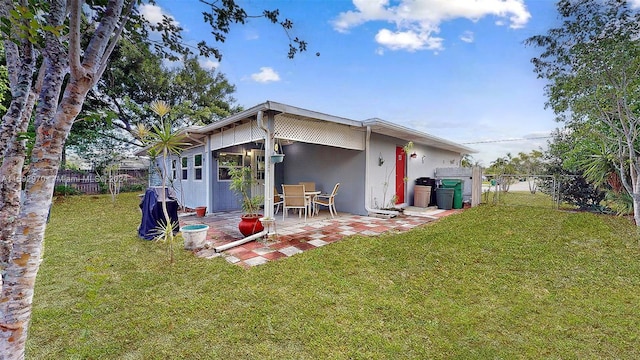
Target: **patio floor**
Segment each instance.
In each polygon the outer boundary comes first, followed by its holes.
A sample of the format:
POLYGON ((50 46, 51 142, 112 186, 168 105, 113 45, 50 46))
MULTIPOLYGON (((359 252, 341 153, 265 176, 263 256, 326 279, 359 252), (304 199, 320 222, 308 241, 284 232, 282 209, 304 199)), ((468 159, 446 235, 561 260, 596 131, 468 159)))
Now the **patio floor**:
POLYGON ((201 218, 190 216, 181 217, 181 225, 196 224, 209 224, 207 244, 206 248, 194 250, 196 256, 206 258, 223 257, 230 263, 246 267, 250 267, 263 264, 277 259, 284 258, 338 241, 345 237, 357 234, 369 236, 376 236, 390 231, 403 232, 446 216, 457 213, 463 210, 442 210, 435 208, 417 208, 411 207, 404 210, 404 214, 390 219, 368 216, 363 216, 341 213, 332 219, 328 211, 321 211, 319 215, 305 220, 292 213, 283 221, 281 213, 276 215, 276 235, 257 241, 251 241, 242 245, 217 253, 213 248, 244 238, 238 229, 241 212, 237 211, 214 213, 201 218))

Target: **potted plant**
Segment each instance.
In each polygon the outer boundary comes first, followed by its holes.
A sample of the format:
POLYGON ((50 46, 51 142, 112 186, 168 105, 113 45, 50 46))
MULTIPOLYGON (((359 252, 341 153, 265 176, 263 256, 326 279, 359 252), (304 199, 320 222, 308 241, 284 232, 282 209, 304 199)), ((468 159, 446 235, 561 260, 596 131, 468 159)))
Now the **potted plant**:
POLYGON ((263 196, 251 196, 251 188, 255 181, 252 176, 250 167, 239 167, 230 170, 231 181, 230 185, 230 189, 236 193, 241 199, 241 205, 243 213, 239 227, 240 232, 245 236, 249 236, 260 232, 265 229, 259 219, 263 216, 260 213, 260 207, 263 203, 263 196))

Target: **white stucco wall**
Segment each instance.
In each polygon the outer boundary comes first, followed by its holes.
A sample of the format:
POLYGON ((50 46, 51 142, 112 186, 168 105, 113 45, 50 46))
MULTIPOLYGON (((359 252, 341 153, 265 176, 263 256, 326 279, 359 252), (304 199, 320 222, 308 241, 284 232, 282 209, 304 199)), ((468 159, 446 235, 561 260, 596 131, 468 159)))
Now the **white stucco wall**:
POLYGON ((369 179, 368 183, 369 191, 369 199, 365 199, 372 208, 381 208, 388 207, 395 194, 395 177, 396 169, 395 165, 396 147, 405 145, 401 140, 373 133, 370 139, 369 179), (380 165, 380 158, 385 161, 380 165))
POLYGON ((425 146, 415 145, 413 151, 417 154, 416 158, 409 158, 407 168, 408 169, 407 174, 408 179, 407 184, 407 196, 408 204, 413 205, 414 189, 416 178, 425 177, 435 178, 435 171, 437 168, 448 167, 456 167, 460 165, 461 157, 459 153, 449 151, 425 146))
MULTIPOLYGON (((403 147, 408 142, 404 140, 377 134, 372 134, 370 144, 370 161, 369 168, 370 206, 387 207, 395 194, 395 159, 397 146, 403 147), (384 158, 384 163, 379 166, 379 157, 384 158), (385 194, 385 183, 389 183, 385 194)), ((435 178, 435 168, 460 166, 461 155, 458 153, 417 144, 414 144, 413 150, 416 154, 415 158, 407 157, 405 176, 408 178, 405 185, 405 203, 413 206, 415 180, 420 177, 426 177, 435 178)))

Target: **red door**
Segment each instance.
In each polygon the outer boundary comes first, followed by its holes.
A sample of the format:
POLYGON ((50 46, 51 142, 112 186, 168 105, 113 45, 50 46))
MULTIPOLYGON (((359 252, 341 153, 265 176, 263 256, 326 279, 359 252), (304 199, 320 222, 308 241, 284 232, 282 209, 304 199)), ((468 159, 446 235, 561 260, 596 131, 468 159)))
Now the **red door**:
POLYGON ((396 204, 400 204, 405 202, 405 184, 404 180, 405 176, 405 159, 406 155, 402 147, 396 147, 396 174, 395 181, 396 185, 395 190, 396 200, 396 204))

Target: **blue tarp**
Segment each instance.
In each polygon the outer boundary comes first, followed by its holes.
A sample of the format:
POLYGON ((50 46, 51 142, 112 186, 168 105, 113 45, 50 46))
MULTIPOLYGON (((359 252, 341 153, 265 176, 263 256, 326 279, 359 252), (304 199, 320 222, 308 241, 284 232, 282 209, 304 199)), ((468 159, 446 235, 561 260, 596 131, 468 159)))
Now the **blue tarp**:
MULTIPOLYGON (((162 202, 157 193, 157 189, 150 188, 146 190, 143 200, 139 205, 142 212, 142 219, 138 231, 138 236, 146 240, 151 240, 156 237, 159 226, 165 223, 164 213, 162 207, 162 202)), ((178 203, 176 199, 169 196, 167 191, 167 209, 172 223, 178 224, 178 218, 177 213, 178 207, 178 203)), ((179 226, 177 226, 175 232, 179 232, 179 226)))

